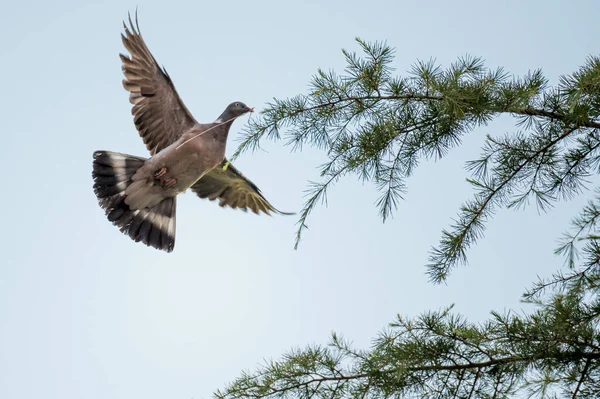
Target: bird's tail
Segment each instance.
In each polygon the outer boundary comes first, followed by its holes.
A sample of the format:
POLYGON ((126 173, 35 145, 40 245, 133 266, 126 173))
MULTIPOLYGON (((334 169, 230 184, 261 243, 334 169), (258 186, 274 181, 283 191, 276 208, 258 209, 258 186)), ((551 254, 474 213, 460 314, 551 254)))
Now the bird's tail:
POLYGON ((136 242, 142 241, 146 245, 169 252, 173 251, 175 240, 176 202, 175 197, 164 199, 154 207, 132 210, 125 202, 126 197, 125 190, 132 182, 132 177, 139 168, 143 166, 146 159, 125 154, 107 151, 96 151, 93 155, 93 167, 94 191, 101 207, 105 210, 108 220, 119 227, 120 231, 127 235, 136 242))

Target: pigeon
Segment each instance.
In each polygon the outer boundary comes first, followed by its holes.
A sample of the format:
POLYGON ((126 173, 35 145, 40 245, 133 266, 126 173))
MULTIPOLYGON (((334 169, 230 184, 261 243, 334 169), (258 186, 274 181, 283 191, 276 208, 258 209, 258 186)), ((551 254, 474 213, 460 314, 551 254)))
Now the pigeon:
POLYGON ((125 32, 121 35, 123 43, 130 56, 120 54, 124 76, 123 86, 128 91, 135 125, 151 156, 146 158, 110 151, 94 151, 93 156, 93 187, 100 206, 110 221, 133 240, 163 251, 172 252, 175 244, 176 222, 176 197, 188 189, 192 190, 198 197, 211 200, 219 200, 219 205, 268 214, 275 213, 289 215, 276 209, 265 198, 257 186, 248 179, 225 158, 226 142, 230 128, 235 119, 254 110, 239 100, 230 104, 213 123, 200 123, 196 121, 179 96, 171 79, 165 68, 161 68, 148 48, 140 32, 136 11, 135 27, 129 15, 129 26, 123 22, 125 32))

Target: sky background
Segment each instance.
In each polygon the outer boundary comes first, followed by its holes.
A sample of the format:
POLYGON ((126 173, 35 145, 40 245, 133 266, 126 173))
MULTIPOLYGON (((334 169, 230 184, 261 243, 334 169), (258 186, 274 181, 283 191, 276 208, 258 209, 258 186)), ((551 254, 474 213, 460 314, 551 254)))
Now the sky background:
MULTIPOLYGON (((130 241, 105 219, 92 190, 91 165, 93 150, 104 149, 145 156, 146 150, 133 125, 127 95, 120 83, 121 21, 138 5, 141 30, 152 53, 168 70, 182 98, 199 122, 213 121, 231 101, 241 100, 260 111, 269 100, 303 93, 316 68, 343 70, 342 48, 359 51, 353 37, 386 41, 398 50, 394 66, 403 75, 416 60, 434 58, 445 67, 464 54, 481 56, 492 69, 501 65, 517 76, 541 67, 552 84, 584 63, 587 56, 598 52, 600 2, 594 1, 297 1, 25 1, 4 1, 0 15, 0 117, 2 184, 0 203, 5 227, 0 231, 0 397, 8 399, 205 398, 247 370, 294 347, 327 342, 332 331, 340 332, 362 348, 399 313, 408 317, 455 303, 455 310, 475 321, 486 320, 491 310, 532 309, 519 303, 521 293, 539 276, 548 276, 562 266, 562 259, 553 255, 556 241, 587 198, 583 195, 540 216, 534 208, 523 211, 502 211, 489 223, 485 238, 469 254, 470 266, 455 270, 447 285, 431 285, 425 273, 428 251, 471 193, 463 163, 477 156, 486 133, 498 135, 515 130, 509 117, 466 135, 463 146, 454 150, 443 161, 422 163, 408 183, 409 192, 392 219, 382 225, 374 204, 379 195, 373 186, 348 177, 329 192, 329 208, 317 207, 298 251, 293 250, 296 217, 264 217, 223 208, 187 193, 178 200, 176 250, 169 255, 130 241)), ((266 151, 243 155, 235 165, 254 181, 277 208, 287 211, 300 211, 308 180, 316 180, 325 155, 313 149, 294 154, 280 143, 265 143, 266 151)), ((227 154, 232 154, 246 117, 233 123, 227 154)))

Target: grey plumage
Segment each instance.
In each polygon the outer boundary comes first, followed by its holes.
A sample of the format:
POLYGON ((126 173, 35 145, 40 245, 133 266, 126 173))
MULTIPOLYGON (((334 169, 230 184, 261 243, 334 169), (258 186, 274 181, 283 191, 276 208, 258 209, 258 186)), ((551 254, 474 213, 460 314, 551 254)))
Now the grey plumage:
POLYGON ((246 178, 225 159, 226 140, 234 119, 253 110, 241 102, 231 103, 214 123, 201 124, 195 120, 177 93, 172 81, 165 69, 160 67, 147 47, 137 27, 137 17, 135 28, 130 17, 128 26, 124 24, 125 32, 122 36, 123 43, 131 56, 120 54, 124 76, 123 85, 129 94, 135 126, 151 155, 149 159, 108 151, 98 151, 94 153, 93 167, 94 191, 109 220, 134 240, 155 248, 170 252, 174 249, 176 196, 190 188, 201 198, 212 200, 218 199, 220 205, 266 213, 281 213, 266 200, 256 185, 246 178))

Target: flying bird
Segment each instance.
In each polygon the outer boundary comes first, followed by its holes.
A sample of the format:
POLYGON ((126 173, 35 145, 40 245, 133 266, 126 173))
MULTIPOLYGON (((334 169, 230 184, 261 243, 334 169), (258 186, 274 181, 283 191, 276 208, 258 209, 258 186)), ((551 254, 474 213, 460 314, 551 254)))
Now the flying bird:
POLYGON ((135 125, 152 157, 146 158, 110 151, 96 151, 93 155, 93 169, 94 191, 109 220, 133 240, 170 253, 174 249, 176 228, 176 196, 190 189, 200 197, 218 201, 221 207, 227 206, 255 212, 289 214, 278 210, 269 203, 255 184, 248 179, 225 158, 226 142, 231 125, 235 119, 254 110, 240 101, 230 103, 213 123, 198 123, 179 96, 166 69, 160 67, 145 43, 140 31, 136 13, 135 27, 129 15, 129 26, 124 22, 123 43, 130 56, 120 54, 124 76, 123 86, 128 91, 135 125))

